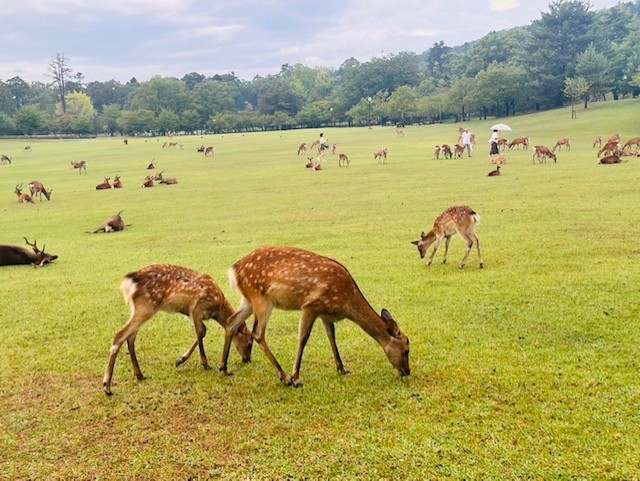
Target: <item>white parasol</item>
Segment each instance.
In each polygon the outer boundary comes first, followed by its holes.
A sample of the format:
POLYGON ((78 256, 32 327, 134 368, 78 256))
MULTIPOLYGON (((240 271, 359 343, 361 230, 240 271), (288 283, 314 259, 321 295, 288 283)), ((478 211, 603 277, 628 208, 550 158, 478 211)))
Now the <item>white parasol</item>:
POLYGON ((512 129, 508 125, 501 123, 493 125, 490 129, 492 130, 507 131, 511 131, 512 129))

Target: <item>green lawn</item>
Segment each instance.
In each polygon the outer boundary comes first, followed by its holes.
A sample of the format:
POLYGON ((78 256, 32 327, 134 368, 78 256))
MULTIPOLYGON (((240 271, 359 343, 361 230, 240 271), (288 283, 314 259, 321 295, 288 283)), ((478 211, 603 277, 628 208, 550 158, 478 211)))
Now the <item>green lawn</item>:
MULTIPOLYGON (((0 243, 20 245, 25 235, 60 258, 42 270, 27 266, 1 267, 0 328, 0 477, 7 479, 243 479, 606 478, 631 479, 640 477, 639 287, 640 283, 639 209, 640 157, 614 166, 598 166, 592 138, 619 132, 624 140, 638 135, 638 100, 595 103, 572 120, 568 109, 502 119, 514 129, 505 137, 530 136, 532 144, 553 145, 558 138, 570 137, 572 150, 559 152, 558 163, 533 164, 531 151, 510 151, 500 177, 489 177, 488 144, 490 120, 466 123, 479 139, 473 158, 432 160, 433 145, 456 142, 458 125, 408 126, 400 139, 392 127, 321 129, 352 160, 350 168, 338 168, 335 154, 320 173, 305 169, 296 147, 319 137, 320 130, 180 137, 184 150, 161 149, 164 138, 97 139, 93 140, 1 140, 0 153, 12 157, 12 165, 0 165, 0 243), (146 381, 136 381, 124 346, 114 369, 113 397, 105 397, 101 384, 113 337, 130 316, 118 289, 123 275, 154 262, 177 263, 214 276, 234 306, 240 299, 228 286, 226 271, 237 260, 263 244, 299 246, 341 261, 350 271, 374 309, 388 308, 411 341, 411 376, 400 379, 376 342, 348 320, 337 325, 337 342, 351 376, 337 374, 324 330, 318 322, 305 352, 301 390, 283 386, 262 351, 255 345, 252 364, 244 365, 232 349, 229 378, 200 368, 196 355, 177 370, 172 364, 194 339, 193 329, 179 316, 160 313, 141 329, 136 346, 146 381), (454 237, 446 266, 441 263, 443 248, 428 269, 412 244, 442 210, 457 204, 468 204, 482 216, 478 231, 486 268, 479 269, 474 248, 464 271, 457 268, 463 253, 462 239, 454 237), (51 201, 21 206, 12 192, 16 184, 39 180, 53 190, 51 201), (140 189, 152 159, 166 175, 179 178, 179 185, 140 189), (121 209, 128 228, 116 234, 87 234, 121 209), (124 190, 95 191, 96 183, 120 174, 124 190), (373 161, 373 151, 389 148, 388 165, 373 161), (87 160, 88 175, 79 175, 69 161, 87 160), (216 146, 214 158, 195 152, 200 144, 216 146)), ((290 372, 297 345, 297 312, 274 311, 268 330, 269 347, 290 372)), ((224 331, 211 321, 205 347, 212 366, 219 364, 224 331)))

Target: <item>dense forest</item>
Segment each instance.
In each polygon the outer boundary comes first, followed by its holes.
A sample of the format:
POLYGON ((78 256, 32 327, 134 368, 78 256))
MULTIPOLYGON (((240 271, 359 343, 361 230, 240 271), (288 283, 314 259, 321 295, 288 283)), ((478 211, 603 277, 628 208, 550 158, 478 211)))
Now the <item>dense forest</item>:
POLYGON ((588 2, 580 0, 556 0, 530 25, 491 33, 476 41, 452 48, 439 41, 421 54, 405 52, 378 57, 364 63, 350 57, 336 69, 284 64, 278 74, 256 77, 250 81, 238 79, 233 72, 210 77, 194 72, 185 74, 181 79, 156 76, 145 82, 86 81, 83 75, 72 71, 72 62, 63 54, 57 53, 44 68, 52 83, 26 82, 19 76, 0 82, 0 135, 75 134, 79 135, 116 134, 136 135, 175 132, 220 132, 381 123, 427 123, 464 120, 473 117, 502 116, 578 103, 587 108, 590 101, 636 97, 640 94, 640 1, 621 3, 612 8, 594 11, 588 2))

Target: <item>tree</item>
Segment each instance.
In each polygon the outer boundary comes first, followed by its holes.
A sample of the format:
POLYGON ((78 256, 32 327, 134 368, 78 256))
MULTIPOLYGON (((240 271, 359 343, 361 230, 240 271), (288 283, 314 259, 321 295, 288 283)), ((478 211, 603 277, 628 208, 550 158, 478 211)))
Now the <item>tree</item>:
POLYGON ((29 105, 21 109, 15 114, 14 119, 16 130, 22 134, 27 135, 31 135, 42 132, 46 127, 46 120, 44 115, 37 105, 29 105))
POLYGON ((392 93, 388 100, 387 108, 390 116, 398 120, 397 114, 399 113, 399 120, 403 125, 405 121, 405 114, 415 111, 416 105, 417 95, 411 86, 401 86, 392 93))
POLYGON ((164 78, 160 76, 155 76, 147 82, 140 84, 136 90, 132 100, 131 106, 134 110, 141 109, 152 110, 157 116, 163 108, 169 109, 180 115, 182 111, 192 106, 186 88, 185 83, 175 78, 164 78))
POLYGON ((56 108, 56 113, 59 124, 60 132, 70 132, 82 134, 91 133, 95 132, 95 123, 97 116, 97 112, 94 108, 89 96, 81 92, 72 92, 67 94, 66 103, 66 110, 64 112, 61 101, 56 108))
POLYGON ((590 86, 586 79, 583 77, 569 77, 565 79, 565 86, 563 90, 565 96, 570 98, 572 107, 571 114, 572 119, 574 119, 578 116, 575 110, 575 105, 576 101, 586 95, 589 90, 590 86))
POLYGON ((576 75, 583 77, 590 86, 587 92, 584 93, 584 108, 586 109, 588 104, 589 98, 596 98, 604 95, 604 90, 609 82, 608 70, 609 62, 604 55, 596 51, 594 44, 590 44, 584 52, 578 56, 576 68, 576 75))
POLYGON ((157 117, 155 125, 157 129, 164 135, 170 132, 174 132, 179 130, 181 125, 179 116, 176 113, 169 109, 162 109, 160 113, 157 117))
POLYGON ((119 130, 119 126, 118 121, 122 113, 122 110, 119 104, 110 104, 103 106, 101 118, 103 124, 103 128, 112 136, 113 136, 115 132, 119 130))
POLYGON ((118 124, 122 131, 128 134, 133 134, 151 132, 155 130, 155 116, 154 112, 148 109, 138 109, 136 110, 129 110, 123 112, 118 120, 118 124))
POLYGON ((63 113, 66 113, 66 99, 67 89, 66 87, 67 81, 70 76, 72 71, 70 67, 68 58, 62 53, 58 53, 51 59, 48 70, 48 75, 53 81, 53 83, 57 90, 63 113))

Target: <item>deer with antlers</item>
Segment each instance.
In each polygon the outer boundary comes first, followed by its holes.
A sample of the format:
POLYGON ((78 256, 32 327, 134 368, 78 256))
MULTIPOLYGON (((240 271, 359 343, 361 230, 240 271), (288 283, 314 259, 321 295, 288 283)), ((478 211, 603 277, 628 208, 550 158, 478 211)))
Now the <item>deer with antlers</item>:
POLYGON ((144 188, 149 188, 154 187, 154 181, 152 176, 146 176, 144 181, 141 187, 144 188))
POLYGON ((146 169, 148 170, 152 170, 155 169, 155 160, 154 160, 149 164, 148 165, 146 169))
POLYGON ((120 176, 115 176, 114 181, 112 185, 113 188, 116 189, 123 188, 123 184, 120 176))
POLYGON ((32 248, 32 252, 23 247, 8 245, 0 245, 0 266, 17 265, 23 265, 30 264, 36 267, 41 267, 49 263, 58 258, 58 256, 45 253, 45 247, 44 245, 41 251, 37 246, 37 241, 30 243, 25 236, 24 239, 26 244, 32 248))
POLYGON ((121 215, 123 211, 119 211, 116 215, 110 217, 97 229, 92 233, 97 233, 102 232, 106 233, 122 231, 126 227, 121 215))
POLYGON ((83 170, 86 176, 87 172, 87 162, 83 160, 82 161, 76 162, 72 161, 70 162, 73 168, 74 169, 78 169, 80 174, 82 174, 83 170))
POLYGON ((97 185, 96 185, 95 189, 97 190, 101 190, 112 189, 113 187, 110 183, 110 177, 105 177, 103 182, 97 185))
MULTIPOLYGON (((224 328, 228 326, 228 321, 234 312, 232 307, 217 284, 212 277, 181 266, 162 264, 154 264, 125 276, 120 287, 126 303, 130 308, 131 314, 128 322, 115 336, 110 352, 109 360, 103 380, 103 390, 108 395, 112 394, 111 387, 114 368, 119 349, 123 343, 127 343, 134 373, 138 380, 143 380, 144 376, 140 368, 135 351, 135 342, 139 329, 159 311, 182 314, 188 318, 195 328, 196 340, 186 352, 175 361, 176 368, 185 363, 198 346, 201 364, 206 370, 210 368, 205 352, 203 341, 207 331, 204 320, 213 319, 224 328)), ((232 338, 243 362, 251 362, 252 338, 244 323, 238 323, 232 338)))
POLYGON ((409 357, 409 340, 386 309, 379 315, 374 311, 345 267, 336 261, 299 248, 285 247, 264 247, 256 250, 235 263, 228 273, 231 284, 242 296, 239 308, 228 320, 220 369, 225 374, 229 374, 227 363, 231 341, 245 321, 253 314, 256 321, 252 335, 278 372, 281 381, 286 385, 300 386, 300 370, 303 353, 315 321, 320 317, 326 330, 338 372, 346 375, 350 372, 343 364, 335 341, 335 323, 346 318, 354 322, 379 343, 393 367, 403 376, 410 374, 409 357), (274 308, 301 311, 297 352, 291 375, 286 374, 266 343, 265 335, 270 316, 274 308))
POLYGON ((31 203, 33 204, 34 202, 32 198, 29 194, 24 193, 23 195, 22 190, 22 184, 18 184, 20 185, 16 185, 14 192, 18 197, 18 202, 22 204, 23 203, 31 203))
POLYGON ((483 268, 484 264, 482 258, 480 249, 479 240, 475 232, 476 228, 480 223, 480 216, 468 206, 465 205, 461 206, 454 206, 441 213, 435 220, 432 228, 428 234, 421 232, 421 240, 411 242, 416 245, 419 251, 421 259, 425 257, 427 251, 432 244, 435 244, 431 255, 427 265, 430 266, 442 241, 445 240, 445 248, 443 264, 447 262, 447 256, 450 243, 453 236, 457 233, 465 240, 467 247, 460 265, 461 269, 465 267, 468 256, 475 242, 479 258, 479 267, 483 268))
POLYGON ((38 181, 31 181, 28 185, 30 192, 32 198, 35 198, 35 194, 39 195, 40 202, 42 202, 42 194, 49 202, 52 192, 52 188, 47 191, 42 183, 38 181))

